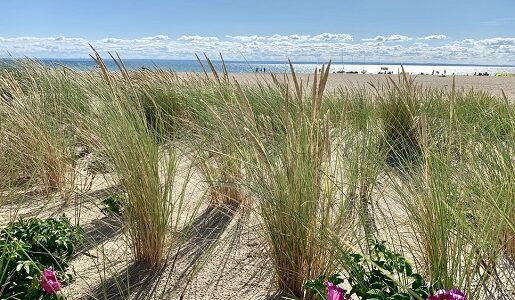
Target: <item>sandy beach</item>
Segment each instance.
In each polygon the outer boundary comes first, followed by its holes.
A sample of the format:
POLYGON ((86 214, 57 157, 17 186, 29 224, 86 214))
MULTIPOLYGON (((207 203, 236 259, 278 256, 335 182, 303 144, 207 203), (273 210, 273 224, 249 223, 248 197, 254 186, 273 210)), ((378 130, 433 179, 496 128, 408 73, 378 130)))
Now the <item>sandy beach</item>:
MULTIPOLYGON (((476 76, 454 76, 457 89, 472 90, 483 90, 496 95, 502 95, 502 90, 511 101, 515 101, 515 77, 476 76)), ((369 83, 377 83, 385 80, 389 76, 396 80, 399 75, 357 74, 346 74, 334 73, 329 75, 326 91, 330 92, 339 87, 361 87, 363 86, 370 87, 369 83)), ((417 75, 416 82, 422 85, 423 88, 437 88, 448 89, 452 88, 453 76, 442 77, 429 75, 417 75)), ((270 75, 261 73, 239 73, 229 75, 242 83, 253 84, 259 79, 270 80, 270 75)), ((308 74, 297 74, 297 76, 305 82, 313 76, 308 74)))
MULTIPOLYGON (((274 279, 274 269, 267 249, 266 234, 256 200, 249 197, 238 206, 220 205, 209 205, 206 182, 199 170, 193 169, 192 174, 187 173, 193 162, 186 158, 182 161, 176 179, 175 186, 181 186, 187 176, 191 176, 185 188, 185 199, 191 202, 183 215, 191 217, 191 229, 180 231, 181 240, 172 240, 166 254, 166 263, 157 271, 144 264, 135 263, 129 242, 128 230, 124 220, 101 211, 101 202, 108 194, 118 191, 117 174, 99 174, 95 177, 88 173, 86 166, 94 157, 90 154, 78 163, 74 200, 66 203, 58 195, 48 198, 29 192, 21 192, 0 208, 0 227, 20 216, 56 217, 63 214, 77 222, 85 229, 86 241, 73 257, 71 268, 76 277, 75 282, 63 288, 63 295, 73 299, 230 299, 237 295, 238 299, 250 300, 261 299, 265 300, 282 299, 274 279), (83 189, 82 184, 91 180, 91 189, 83 189), (202 203, 196 212, 195 208, 197 203, 202 203)), ((409 225, 411 220, 397 201, 392 197, 395 193, 385 180, 379 180, 373 191, 375 204, 383 211, 390 211, 392 219, 384 218, 378 211, 375 217, 381 235, 393 237, 398 248, 407 241, 414 244, 414 235, 409 225), (395 234, 388 232, 389 228, 395 228, 395 234)), ((515 101, 515 78, 462 76, 455 76, 455 87, 460 90, 482 90, 500 96, 503 90, 511 102, 515 101)), ((386 80, 388 76, 397 81, 397 75, 330 74, 327 84, 326 93, 333 93, 338 87, 349 88, 368 87, 386 80)), ((424 88, 451 89, 454 77, 417 76, 416 80, 424 88)), ((271 81, 270 75, 261 73, 237 73, 229 75, 243 85, 254 85, 261 80, 271 81)), ((297 74, 304 83, 312 81, 312 75, 297 74)), ((415 262, 414 257, 407 257, 415 262)))
POLYGON ((0 299, 75 300, 441 300, 515 300, 515 18, 515 0, 463 1, 246 1, 3 1, 0 23, 0 299))

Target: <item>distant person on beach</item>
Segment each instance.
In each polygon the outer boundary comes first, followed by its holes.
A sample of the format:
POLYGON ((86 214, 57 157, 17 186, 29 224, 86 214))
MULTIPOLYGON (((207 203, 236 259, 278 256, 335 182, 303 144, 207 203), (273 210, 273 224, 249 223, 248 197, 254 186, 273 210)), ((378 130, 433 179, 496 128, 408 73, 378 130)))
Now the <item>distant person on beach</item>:
POLYGON ((255 72, 257 73, 258 72, 258 68, 256 66, 255 72))
POLYGON ((436 74, 435 73, 434 69, 433 68, 432 75, 436 74))
POLYGON ((266 68, 263 68, 263 72, 266 72, 266 68))

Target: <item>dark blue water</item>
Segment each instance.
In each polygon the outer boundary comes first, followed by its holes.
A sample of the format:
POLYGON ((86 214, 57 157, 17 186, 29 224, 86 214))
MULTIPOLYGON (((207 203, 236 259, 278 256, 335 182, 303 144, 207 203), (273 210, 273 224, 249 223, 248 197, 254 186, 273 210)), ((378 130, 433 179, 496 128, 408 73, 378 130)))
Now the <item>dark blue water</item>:
MULTIPOLYGON (((405 71, 415 74, 429 74, 434 73, 450 75, 473 75, 474 73, 487 72, 491 75, 498 73, 515 73, 515 66, 509 65, 498 66, 494 65, 463 65, 441 64, 403 64, 405 71)), ((179 72, 202 72, 202 68, 200 64, 197 60, 174 60, 152 59, 125 59, 123 62, 127 69, 132 70, 144 68, 153 69, 157 68, 173 70, 179 72)), ((229 73, 243 73, 264 72, 282 73, 291 71, 287 62, 253 61, 249 62, 237 61, 226 61, 225 63, 229 73)), ((401 68, 401 63, 370 63, 364 64, 343 62, 333 62, 331 68, 331 72, 337 72, 339 71, 361 73, 366 71, 367 74, 376 74, 386 68, 396 74, 401 68)), ((48 65, 54 66, 65 65, 73 69, 82 71, 95 68, 97 63, 92 59, 40 59, 39 62, 48 65)), ((299 63, 294 63, 295 71, 299 73, 311 73, 317 68, 321 67, 323 63, 304 62, 299 63)), ((106 59, 105 63, 110 70, 117 70, 118 68, 115 62, 110 59, 106 59)), ((212 61, 218 72, 222 72, 222 63, 219 61, 212 61)), ((203 61, 204 66, 209 73, 210 71, 209 66, 206 61, 203 61)), ((3 59, 3 62, 12 63, 12 61, 3 59)))

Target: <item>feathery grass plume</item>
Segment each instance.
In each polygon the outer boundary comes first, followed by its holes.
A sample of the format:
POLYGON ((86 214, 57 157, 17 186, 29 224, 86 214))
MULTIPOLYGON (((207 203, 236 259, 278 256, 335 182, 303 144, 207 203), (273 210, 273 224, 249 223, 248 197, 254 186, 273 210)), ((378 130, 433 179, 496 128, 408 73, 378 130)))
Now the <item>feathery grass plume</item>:
MULTIPOLYGON (((149 263, 154 269, 162 265, 166 247, 174 233, 172 229, 180 223, 178 219, 184 207, 183 190, 176 191, 174 186, 180 154, 173 143, 169 140, 163 141, 165 135, 161 133, 162 127, 150 128, 145 113, 144 105, 133 88, 127 88, 129 78, 122 78, 109 72, 99 54, 94 50, 97 63, 104 80, 96 83, 97 88, 91 96, 96 98, 98 102, 98 115, 91 125, 94 142, 98 148, 107 153, 112 163, 120 182, 127 194, 126 210, 129 235, 136 260, 149 263)), ((152 117, 160 123, 161 114, 157 114, 152 117)), ((185 182, 189 181, 187 175, 185 182)))
POLYGON ((290 74, 296 87, 292 95, 287 82, 278 86, 281 91, 283 103, 283 113, 280 120, 284 129, 277 133, 283 142, 270 144, 260 130, 245 128, 253 148, 247 155, 248 161, 254 161, 255 165, 245 169, 258 205, 258 210, 264 223, 269 252, 274 266, 278 286, 281 290, 301 298, 310 298, 304 292, 304 284, 306 280, 332 271, 333 266, 330 255, 331 249, 323 238, 329 233, 339 235, 342 229, 341 219, 342 215, 341 207, 336 199, 337 186, 331 176, 334 171, 331 165, 331 156, 330 125, 327 116, 322 114, 320 109, 325 86, 329 72, 329 65, 323 67, 319 80, 316 74, 310 95, 302 92, 295 71, 290 74))
POLYGON ((4 117, 2 129, 4 134, 6 153, 15 163, 10 165, 15 175, 24 178, 36 177, 31 182, 38 184, 43 191, 48 195, 56 191, 63 192, 62 196, 68 200, 74 185, 74 173, 75 153, 73 147, 75 143, 74 125, 71 117, 80 111, 77 105, 83 101, 82 95, 74 90, 76 85, 74 81, 58 70, 49 70, 34 62, 20 62, 16 74, 3 74, 0 79, 0 84, 3 89, 10 91, 9 101, 3 101, 0 105, 1 113, 4 117))

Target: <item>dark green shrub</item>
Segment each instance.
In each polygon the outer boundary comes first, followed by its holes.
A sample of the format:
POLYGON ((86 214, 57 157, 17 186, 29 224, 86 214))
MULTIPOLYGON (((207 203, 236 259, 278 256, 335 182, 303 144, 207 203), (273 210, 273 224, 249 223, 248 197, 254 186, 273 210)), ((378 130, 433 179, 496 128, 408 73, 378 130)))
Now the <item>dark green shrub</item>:
MULTIPOLYGON (((430 294, 430 288, 421 275, 414 272, 411 265, 403 256, 388 249, 384 242, 379 242, 371 240, 369 243, 370 251, 370 256, 366 258, 360 254, 350 254, 345 259, 346 262, 344 267, 348 275, 347 280, 352 288, 346 296, 356 295, 359 299, 390 300, 426 299, 430 294)), ((334 274, 328 277, 323 275, 314 280, 307 281, 305 285, 308 292, 315 296, 315 299, 326 299, 327 291, 325 284, 326 280, 338 285, 343 282, 341 274, 334 274)))
POLYGON ((67 272, 70 260, 78 244, 84 240, 84 234, 81 228, 73 225, 63 216, 57 219, 42 220, 37 218, 20 219, 7 225, 0 233, 0 299, 58 299, 62 296, 55 294, 48 294, 42 290, 40 283, 41 275, 44 268, 50 268, 57 271, 59 281, 63 284, 70 283, 73 279, 73 275, 67 272))
POLYGON ((349 261, 350 269, 348 280, 352 287, 350 294, 355 294, 362 299, 379 299, 383 300, 414 299, 420 299, 415 296, 425 299, 429 296, 429 288, 422 276, 414 272, 411 265, 403 256, 388 249, 384 242, 370 241, 370 257, 366 259, 361 254, 352 254, 349 261))

